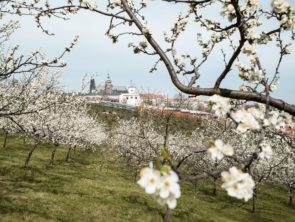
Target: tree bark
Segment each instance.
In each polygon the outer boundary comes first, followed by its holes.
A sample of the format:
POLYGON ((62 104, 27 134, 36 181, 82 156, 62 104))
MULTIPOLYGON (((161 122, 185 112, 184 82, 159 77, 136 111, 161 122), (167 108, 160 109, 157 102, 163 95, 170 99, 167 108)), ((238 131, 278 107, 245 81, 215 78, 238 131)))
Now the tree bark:
POLYGON ((48 164, 53 165, 54 164, 54 160, 56 152, 58 145, 57 144, 53 144, 53 149, 51 155, 50 163, 48 164))
POLYGON ((194 192, 196 196, 197 190, 197 182, 195 180, 193 183, 194 187, 194 192))
POLYGON ((257 194, 257 190, 255 187, 253 190, 252 206, 252 213, 256 213, 257 208, 256 204, 257 194))
POLYGON ((163 222, 170 222, 171 221, 172 211, 170 208, 168 208, 165 215, 163 219, 163 222))
POLYGON ((8 132, 4 130, 4 135, 3 148, 6 148, 8 135, 8 132))
POLYGON ((24 168, 27 168, 29 165, 30 160, 33 153, 39 144, 39 142, 36 142, 32 148, 29 152, 24 164, 24 168))
POLYGON ((70 146, 67 153, 65 161, 68 162, 70 155, 70 153, 72 149, 72 147, 70 146))

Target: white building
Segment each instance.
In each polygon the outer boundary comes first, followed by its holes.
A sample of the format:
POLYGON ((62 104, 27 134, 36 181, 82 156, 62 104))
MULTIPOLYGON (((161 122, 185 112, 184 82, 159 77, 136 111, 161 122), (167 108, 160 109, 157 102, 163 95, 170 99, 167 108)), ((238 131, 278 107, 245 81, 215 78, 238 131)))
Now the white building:
POLYGON ((141 99, 140 95, 137 90, 134 86, 130 86, 129 88, 128 86, 128 93, 124 93, 119 96, 119 103, 122 103, 133 106, 139 106, 141 103, 141 99))

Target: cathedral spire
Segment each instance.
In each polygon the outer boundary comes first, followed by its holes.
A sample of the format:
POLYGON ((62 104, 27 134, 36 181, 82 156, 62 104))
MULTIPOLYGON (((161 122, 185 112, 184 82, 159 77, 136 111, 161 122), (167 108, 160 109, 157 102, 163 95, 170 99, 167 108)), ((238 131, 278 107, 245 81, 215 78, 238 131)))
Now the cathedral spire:
POLYGON ((96 87, 94 78, 92 77, 90 81, 90 89, 89 90, 90 94, 96 91, 96 87))
POLYGON ((107 79, 105 82, 105 94, 109 95, 112 94, 113 88, 112 82, 110 78, 110 74, 108 72, 107 79))

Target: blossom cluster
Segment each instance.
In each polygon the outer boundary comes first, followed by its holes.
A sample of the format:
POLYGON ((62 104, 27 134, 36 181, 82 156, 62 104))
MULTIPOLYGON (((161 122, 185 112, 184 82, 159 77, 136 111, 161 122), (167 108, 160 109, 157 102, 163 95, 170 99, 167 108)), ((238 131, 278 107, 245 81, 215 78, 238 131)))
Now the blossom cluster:
POLYGON ((216 116, 223 116, 229 114, 232 119, 238 124, 237 131, 243 133, 249 130, 259 130, 263 127, 269 127, 273 128, 277 130, 284 130, 284 126, 292 123, 292 117, 288 113, 280 112, 276 110, 273 110, 269 112, 268 118, 265 118, 265 106, 259 106, 258 108, 252 107, 247 109, 242 107, 238 110, 234 110, 231 104, 229 99, 216 95, 209 98, 209 104, 215 112, 216 116))
MULTIPOLYGON (((252 83, 259 83, 264 79, 264 75, 263 71, 258 68, 254 66, 248 67, 242 64, 238 64, 238 70, 240 78, 244 80, 248 81, 252 83)), ((256 64, 256 58, 254 55, 252 58, 252 63, 256 64)))
POLYGON ((231 21, 236 18, 235 10, 234 6, 229 2, 227 1, 223 1, 225 2, 220 13, 223 16, 227 17, 228 20, 231 21))
POLYGON ((265 141, 262 141, 260 144, 261 152, 259 154, 259 158, 262 160, 266 160, 270 159, 273 153, 271 146, 265 141))
POLYGON ((246 132, 248 130, 258 130, 262 127, 261 126, 257 120, 255 118, 252 113, 244 109, 241 109, 234 112, 231 114, 232 117, 238 124, 237 130, 242 133, 246 132))
POLYGON ((146 193, 154 195, 157 199, 157 200, 160 205, 164 205, 167 204, 167 205, 170 209, 174 209, 175 208, 177 204, 177 200, 181 195, 181 194, 178 175, 173 171, 169 169, 161 172, 161 171, 154 169, 152 165, 149 167, 143 168, 140 172, 140 179, 137 183, 143 188, 144 188, 146 193))
POLYGON ((217 95, 213 95, 213 96, 209 98, 208 103, 209 101, 209 106, 211 106, 217 116, 223 116, 229 112, 231 108, 230 101, 230 99, 222 97, 217 95))
POLYGON ((91 10, 94 10, 98 7, 97 6, 96 2, 89 0, 80 0, 81 5, 85 6, 91 10))
POLYGON ((281 129, 283 129, 287 124, 292 123, 292 119, 291 115, 290 115, 286 113, 281 113, 277 111, 271 111, 270 113, 270 117, 268 119, 264 119, 264 123, 263 121, 264 126, 266 126, 274 128, 278 130, 281 129))
POLYGON ((280 20, 282 27, 283 27, 287 30, 290 30, 294 28, 295 26, 295 14, 292 7, 288 1, 286 0, 272 0, 271 5, 273 12, 280 15, 280 20))
POLYGON ((111 8, 115 8, 116 7, 121 6, 122 3, 121 0, 111 0, 110 3, 109 7, 111 8))
POLYGON ((210 153, 213 160, 214 161, 221 160, 224 156, 232 156, 234 153, 234 151, 231 145, 227 144, 224 144, 222 140, 218 139, 213 142, 211 147, 208 150, 209 154, 210 153))
POLYGON ((223 184, 222 183, 222 188, 226 189, 228 195, 239 199, 243 199, 247 202, 253 195, 253 190, 255 186, 255 184, 252 178, 248 173, 244 173, 239 169, 235 167, 231 167, 228 172, 226 171, 225 171, 221 173, 223 184))
POLYGON ((174 25, 171 29, 171 31, 172 33, 170 37, 167 32, 164 32, 164 40, 168 43, 172 43, 176 41, 176 40, 183 31, 185 31, 185 29, 188 23, 188 19, 189 15, 183 14, 181 13, 178 17, 178 18, 174 25))

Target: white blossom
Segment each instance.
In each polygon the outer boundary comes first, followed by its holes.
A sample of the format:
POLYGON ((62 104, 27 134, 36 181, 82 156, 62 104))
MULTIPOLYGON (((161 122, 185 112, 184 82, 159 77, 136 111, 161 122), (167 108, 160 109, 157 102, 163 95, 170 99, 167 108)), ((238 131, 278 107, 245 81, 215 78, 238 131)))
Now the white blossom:
POLYGON ((291 6, 287 0, 272 0, 271 5, 272 8, 274 12, 279 13, 287 13, 290 9, 291 11, 291 6))
POLYGON ((224 157, 224 155, 228 156, 232 156, 234 153, 232 146, 228 144, 224 144, 222 140, 218 139, 219 140, 215 140, 213 145, 208 149, 208 151, 211 155, 211 159, 212 157, 213 161, 220 160, 224 157))
MULTIPOLYGON (((254 66, 248 67, 240 63, 239 65, 238 63, 238 68, 239 76, 244 80, 248 81, 252 83, 258 83, 262 81, 264 77, 264 75, 263 71, 254 66)), ((253 64, 256 64, 257 61, 255 56, 252 61, 253 64)))
POLYGON ((142 29, 142 32, 147 35, 151 35, 151 31, 149 27, 146 25, 144 25, 142 29))
POLYGON ((261 152, 259 154, 259 158, 263 160, 266 160, 271 158, 273 151, 272 153, 272 149, 270 145, 264 141, 260 144, 261 152))
POLYGON ((232 117, 238 124, 237 130, 242 133, 243 133, 250 129, 253 130, 259 130, 261 127, 259 123, 254 117, 251 113, 245 110, 239 110, 235 112, 232 112, 231 115, 232 117))
POLYGON ((235 13, 235 9, 233 5, 230 3, 225 3, 220 13, 222 16, 226 16, 227 17, 229 21, 231 21, 236 17, 235 13))
POLYGON ((269 118, 264 120, 264 126, 269 126, 274 128, 278 130, 284 128, 284 127, 286 124, 286 116, 280 114, 280 112, 273 110, 275 111, 271 111, 269 114, 270 117, 269 118))
POLYGON ((239 199, 243 199, 247 201, 252 198, 253 194, 253 190, 255 186, 255 184, 252 178, 248 173, 244 173, 239 169, 235 167, 231 167, 228 172, 224 171, 221 173, 223 184, 222 183, 222 188, 226 189, 227 192, 229 196, 235 197, 239 199))
POLYGON ((249 44, 245 44, 242 49, 242 52, 248 55, 251 55, 255 53, 253 46, 249 44))
POLYGON ((137 182, 141 187, 145 189, 145 192, 149 194, 153 194, 157 199, 158 203, 162 205, 167 204, 170 209, 174 209, 176 207, 177 203, 177 199, 181 196, 180 185, 178 184, 179 180, 178 176, 174 171, 170 170, 168 171, 170 172, 161 172, 155 169, 153 169, 152 165, 149 167, 143 168, 140 172, 141 179, 137 182))
POLYGON ((230 101, 230 99, 222 97, 218 95, 212 95, 214 96, 210 97, 208 101, 210 106, 211 106, 217 116, 223 116, 228 113, 231 108, 230 101))
POLYGON ((142 188, 144 188, 146 193, 151 194, 155 194, 157 190, 159 182, 160 182, 160 172, 151 168, 144 168, 140 171, 140 175, 141 177, 138 183, 142 188))

